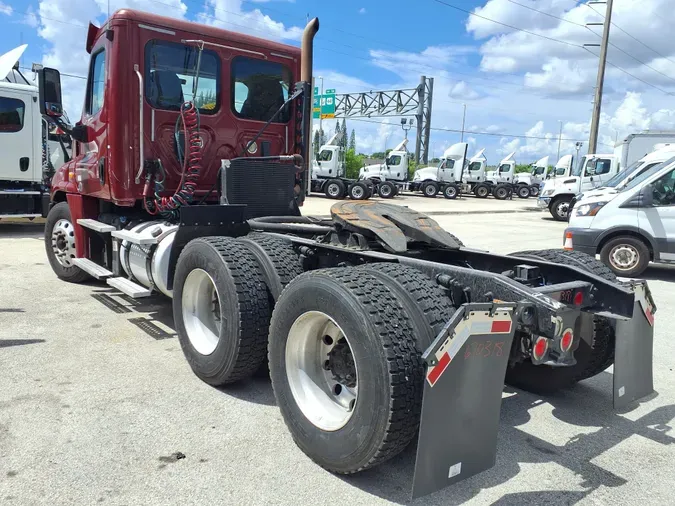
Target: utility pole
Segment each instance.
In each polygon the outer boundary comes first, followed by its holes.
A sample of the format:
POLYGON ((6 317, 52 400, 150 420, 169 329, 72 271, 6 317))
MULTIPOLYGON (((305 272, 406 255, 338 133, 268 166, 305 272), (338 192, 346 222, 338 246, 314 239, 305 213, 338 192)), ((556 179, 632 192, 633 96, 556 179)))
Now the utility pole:
MULTIPOLYGON (((611 17, 613 4, 613 0, 606 0, 606 2, 595 2, 591 1, 588 5, 599 4, 606 3, 606 8, 605 19, 603 25, 603 33, 600 48, 599 62, 593 107, 593 111, 588 149, 588 153, 593 154, 597 152, 597 144, 601 106, 605 72, 607 51, 611 22, 611 17)), ((597 44, 584 44, 584 46, 597 46, 597 44)), ((587 25, 598 25, 601 23, 587 23, 587 25)))
POLYGON ((319 135, 321 140, 322 134, 323 136, 322 123, 322 105, 324 86, 323 88, 324 83, 324 79, 321 75, 316 77, 321 80, 321 83, 319 99, 319 135))
POLYGON ((559 133, 558 147, 557 160, 561 159, 560 158, 560 149, 561 145, 562 127, 562 122, 563 121, 559 120, 559 126, 560 124, 559 133))
POLYGON ((461 135, 460 142, 463 142, 464 131, 465 127, 466 109, 466 104, 463 104, 463 117, 462 122, 461 135))

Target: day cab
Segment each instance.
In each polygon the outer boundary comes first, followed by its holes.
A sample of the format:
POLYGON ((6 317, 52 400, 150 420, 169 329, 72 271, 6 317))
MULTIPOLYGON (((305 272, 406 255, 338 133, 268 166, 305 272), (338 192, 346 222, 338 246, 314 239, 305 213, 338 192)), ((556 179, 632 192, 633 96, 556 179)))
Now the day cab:
POLYGON ((657 263, 675 263, 675 156, 647 170, 610 194, 602 194, 582 199, 574 208, 564 236, 564 249, 571 249, 595 256, 599 254, 602 261, 619 276, 634 277, 644 272, 650 261, 657 263))
POLYGON ((202 169, 195 198, 206 196, 215 183, 222 160, 243 156, 248 144, 248 154, 262 156, 296 153, 298 149, 297 132, 302 120, 294 113, 295 107, 288 107, 256 138, 263 125, 283 105, 300 73, 300 48, 190 22, 127 9, 116 11, 100 28, 90 24, 85 48, 91 56, 82 115, 74 130, 75 143, 72 161, 59 169, 52 181, 52 203, 68 200, 73 222, 102 211, 112 212, 117 208, 139 208, 149 168, 163 181, 162 195, 173 195, 180 183, 183 170, 178 153, 184 144, 179 122, 181 104, 193 101, 198 111, 202 169))

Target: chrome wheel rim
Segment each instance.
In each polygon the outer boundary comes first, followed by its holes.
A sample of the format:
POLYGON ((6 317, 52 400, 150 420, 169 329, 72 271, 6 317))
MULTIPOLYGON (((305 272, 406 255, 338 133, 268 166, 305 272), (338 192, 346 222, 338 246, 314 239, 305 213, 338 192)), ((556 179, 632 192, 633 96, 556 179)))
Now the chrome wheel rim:
POLYGON ((568 213, 569 207, 569 203, 567 202, 560 202, 556 207, 556 212, 560 218, 566 218, 568 213))
POLYGON ((454 187, 450 186, 446 188, 445 193, 447 196, 451 197, 455 197, 457 193, 456 189, 454 187))
POLYGON ((360 186, 356 186, 352 188, 352 194, 353 198, 357 199, 361 199, 364 195, 364 191, 362 187, 360 186))
POLYGON ((325 431, 335 431, 344 427, 351 418, 355 409, 358 395, 358 372, 347 336, 331 317, 321 311, 308 311, 299 316, 292 325, 287 340, 285 358, 287 377, 294 400, 306 418, 316 427, 325 431))
POLYGON ((392 190, 390 186, 386 185, 382 186, 381 186, 379 190, 380 196, 387 197, 391 195, 392 194, 392 190))
POLYGON ((633 246, 626 244, 621 244, 614 247, 611 251, 609 257, 611 262, 616 269, 623 271, 627 271, 633 269, 639 262, 639 252, 633 246))
POLYGON ((72 261, 76 256, 74 228, 71 222, 65 219, 60 219, 55 224, 52 230, 51 239, 52 249, 55 255, 57 262, 64 267, 73 267, 72 261))
POLYGON ((433 196, 435 193, 435 187, 432 185, 430 184, 425 187, 425 194, 429 196, 433 196))
POLYGON ((330 197, 336 197, 339 195, 340 191, 339 187, 337 184, 333 183, 329 185, 327 190, 330 197))
POLYGON ((194 349, 201 355, 209 355, 213 353, 218 345, 221 326, 221 306, 220 299, 213 280, 209 274, 202 269, 195 269, 188 274, 184 283, 182 295, 182 313, 183 321, 188 338, 194 349))

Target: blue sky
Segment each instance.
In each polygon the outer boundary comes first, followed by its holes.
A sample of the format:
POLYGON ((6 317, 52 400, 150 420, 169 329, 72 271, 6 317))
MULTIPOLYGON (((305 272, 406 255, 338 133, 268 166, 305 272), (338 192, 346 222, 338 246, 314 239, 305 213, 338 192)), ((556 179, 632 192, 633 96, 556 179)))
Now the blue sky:
MULTIPOLYGON (((316 40, 315 75, 323 75, 325 88, 336 88, 338 93, 416 86, 422 73, 435 78, 431 152, 438 157, 447 146, 458 141, 461 124, 463 103, 467 105, 466 136, 473 151, 485 147, 489 162, 494 163, 513 150, 519 162, 527 163, 546 155, 556 158, 559 130, 562 125, 561 155, 572 151, 575 139, 587 139, 598 57, 578 46, 599 40, 599 30, 583 28, 587 21, 602 21, 602 15, 574 0, 419 0, 412 5, 402 0, 381 1, 345 0, 339 2, 299 0, 110 0, 111 10, 125 6, 176 16, 296 45, 308 14, 320 18, 321 28, 316 40), (443 4, 474 12, 475 16, 443 4)), ((614 20, 620 28, 611 32, 610 61, 622 69, 608 67, 601 133, 602 150, 611 151, 614 139, 647 128, 675 128, 675 81, 675 46, 663 36, 675 21, 675 15, 667 0, 615 0, 614 20)), ((29 67, 32 61, 53 65, 66 74, 85 75, 89 56, 83 51, 87 21, 104 19, 108 0, 0 0, 0 54, 22 42, 30 44, 22 62, 29 67)), ((356 129, 358 148, 366 153, 395 145, 403 134, 397 118, 377 119, 381 124, 350 121, 348 127, 356 129)), ((79 117, 84 81, 64 76, 65 99, 71 118, 79 117)))

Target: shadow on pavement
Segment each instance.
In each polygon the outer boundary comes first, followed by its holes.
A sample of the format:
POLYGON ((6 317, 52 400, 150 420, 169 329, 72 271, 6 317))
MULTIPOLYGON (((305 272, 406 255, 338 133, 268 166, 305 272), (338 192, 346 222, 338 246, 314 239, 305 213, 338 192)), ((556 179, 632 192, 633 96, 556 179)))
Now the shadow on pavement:
MULTIPOLYGON (((581 484, 575 484, 575 488, 582 487, 586 490, 526 492, 505 495, 493 504, 513 504, 539 503, 566 505, 576 503, 600 487, 618 487, 628 483, 625 479, 589 461, 637 434, 664 445, 675 444, 675 438, 666 434, 675 415, 675 405, 658 407, 634 422, 621 416, 612 409, 611 388, 612 375, 604 372, 598 379, 600 384, 590 385, 579 384, 574 388, 544 400, 537 396, 505 387, 504 392, 512 395, 503 399, 502 404, 496 464, 489 470, 428 496, 415 500, 413 504, 436 505, 459 505, 478 495, 480 491, 500 485, 517 476, 521 470, 520 464, 555 463, 582 478, 581 484), (530 420, 529 410, 544 404, 553 406, 553 416, 560 421, 583 428, 583 433, 570 438, 564 445, 558 446, 518 428, 530 420)), ((413 478, 416 444, 411 444, 402 454, 373 469, 350 476, 340 477, 346 482, 376 496, 401 504, 409 504, 413 478)))
POLYGON ((30 344, 44 343, 46 341, 43 339, 0 339, 0 348, 4 348, 16 346, 20 346, 30 344))
POLYGON ((651 264, 645 272, 640 278, 648 280, 667 281, 671 282, 675 281, 675 266, 667 265, 657 265, 651 264))
POLYGON ((44 223, 22 222, 23 223, 7 222, 0 220, 0 239, 11 238, 26 238, 43 239, 44 235, 44 223))

